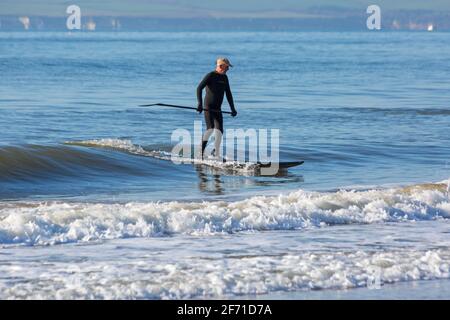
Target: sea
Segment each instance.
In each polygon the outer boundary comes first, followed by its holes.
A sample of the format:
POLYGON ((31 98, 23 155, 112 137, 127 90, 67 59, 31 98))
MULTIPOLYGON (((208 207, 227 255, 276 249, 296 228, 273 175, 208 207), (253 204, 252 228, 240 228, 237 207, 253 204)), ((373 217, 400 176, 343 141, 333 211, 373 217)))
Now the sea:
MULTIPOLYGON (((450 34, 445 32, 31 32, 0 32, 0 299, 440 299, 450 299, 450 34), (215 69, 215 58, 227 56, 235 66, 227 73, 239 116, 224 115, 225 129, 279 130, 279 161, 306 161, 303 165, 265 176, 254 170, 231 169, 199 163, 175 163, 155 155, 172 154, 174 130, 192 131, 204 117, 193 110, 141 105, 159 103, 196 107, 196 87, 205 74, 215 69)), ((221 110, 230 111, 226 99, 221 110)))

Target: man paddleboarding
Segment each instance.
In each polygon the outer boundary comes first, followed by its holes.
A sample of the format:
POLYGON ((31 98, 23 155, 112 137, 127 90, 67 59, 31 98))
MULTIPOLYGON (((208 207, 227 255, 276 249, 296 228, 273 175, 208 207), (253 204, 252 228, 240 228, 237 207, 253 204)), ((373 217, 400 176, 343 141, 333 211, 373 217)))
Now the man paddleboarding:
POLYGON ((230 67, 234 67, 227 58, 218 58, 216 62, 216 69, 206 75, 197 87, 197 94, 198 106, 197 111, 200 113, 204 112, 205 121, 207 129, 202 139, 202 146, 201 157, 203 158, 205 149, 212 132, 215 131, 215 156, 219 158, 220 152, 220 148, 223 132, 223 118, 221 108, 225 93, 232 112, 231 115, 234 117, 238 114, 235 108, 228 78, 226 74, 230 67), (202 91, 206 86, 206 96, 203 104, 202 91))

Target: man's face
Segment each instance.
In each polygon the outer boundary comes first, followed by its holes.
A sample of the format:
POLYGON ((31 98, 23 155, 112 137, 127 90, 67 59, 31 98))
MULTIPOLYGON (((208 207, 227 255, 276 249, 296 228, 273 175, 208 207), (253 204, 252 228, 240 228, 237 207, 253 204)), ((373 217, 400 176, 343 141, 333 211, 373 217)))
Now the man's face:
POLYGON ((221 74, 226 74, 229 69, 229 66, 225 64, 220 64, 219 66, 218 64, 217 71, 221 74))

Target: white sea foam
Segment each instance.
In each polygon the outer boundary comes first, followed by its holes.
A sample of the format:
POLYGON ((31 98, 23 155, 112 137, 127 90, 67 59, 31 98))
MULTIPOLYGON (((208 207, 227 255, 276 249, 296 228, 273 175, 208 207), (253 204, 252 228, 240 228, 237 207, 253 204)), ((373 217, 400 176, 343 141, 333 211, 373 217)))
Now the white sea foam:
POLYGON ((68 145, 73 145, 91 147, 98 147, 109 148, 128 152, 134 154, 142 155, 157 156, 156 152, 151 152, 144 150, 141 146, 133 144, 131 140, 123 139, 106 138, 102 139, 96 139, 80 141, 68 141, 64 143, 68 145))
POLYGON ((257 165, 259 164, 233 161, 229 161, 225 162, 211 159, 183 158, 166 151, 158 150, 146 150, 141 146, 135 144, 130 140, 105 138, 107 139, 97 139, 81 141, 69 141, 65 144, 92 147, 108 148, 125 152, 136 155, 151 157, 163 160, 172 161, 179 163, 204 165, 221 170, 234 172, 239 174, 250 175, 261 168, 257 165))
POLYGON ((216 259, 182 257, 171 261, 156 261, 151 255, 125 258, 118 255, 114 258, 97 255, 94 261, 80 260, 42 262, 36 258, 23 260, 19 263, 0 264, 0 270, 3 279, 12 279, 6 282, 0 281, 0 298, 19 299, 162 299, 217 298, 233 296, 266 294, 278 291, 318 290, 323 289, 345 289, 371 286, 374 282, 380 286, 403 281, 445 279, 450 278, 450 250, 441 250, 415 251, 408 250, 384 252, 311 252, 278 256, 240 256, 216 259))
POLYGON ((343 191, 329 193, 311 192, 300 190, 286 195, 272 196, 257 196, 234 202, 204 202, 132 203, 120 204, 44 202, 16 203, 0 204, 0 243, 7 244, 43 245, 134 237, 155 237, 176 234, 204 234, 231 233, 249 230, 261 231, 266 230, 289 230, 345 224, 362 224, 424 220, 450 218, 450 203, 445 184, 430 184, 401 188, 394 188, 383 190, 353 191, 343 191))

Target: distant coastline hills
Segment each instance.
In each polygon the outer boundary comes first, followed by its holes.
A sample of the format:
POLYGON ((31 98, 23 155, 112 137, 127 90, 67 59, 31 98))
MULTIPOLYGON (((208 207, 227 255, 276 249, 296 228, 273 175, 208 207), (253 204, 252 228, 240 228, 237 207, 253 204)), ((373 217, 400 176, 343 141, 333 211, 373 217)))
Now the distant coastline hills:
MULTIPOLYGON (((263 14, 248 16, 218 16, 210 15, 197 17, 193 16, 182 17, 140 16, 103 15, 99 14, 82 14, 82 30, 87 31, 362 31, 367 30, 366 21, 369 15, 365 11, 330 9, 311 9, 302 13, 294 13, 274 12, 272 17, 269 11, 263 14)), ((382 14, 382 30, 433 31, 450 31, 450 12, 441 12, 421 10, 412 10, 408 11, 390 11, 382 14)), ((66 31, 66 20, 68 15, 50 16, 40 15, 12 14, 0 15, 0 31, 66 31)))

